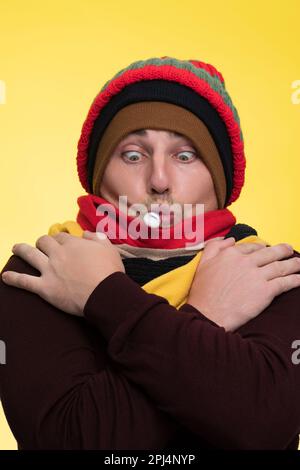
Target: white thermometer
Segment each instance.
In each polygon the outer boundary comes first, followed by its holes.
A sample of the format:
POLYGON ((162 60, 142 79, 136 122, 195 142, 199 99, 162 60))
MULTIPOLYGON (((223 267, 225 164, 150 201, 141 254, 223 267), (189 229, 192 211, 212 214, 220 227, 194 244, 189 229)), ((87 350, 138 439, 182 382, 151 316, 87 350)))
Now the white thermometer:
POLYGON ((154 228, 158 228, 160 224, 160 215, 154 212, 147 212, 143 217, 144 223, 150 227, 154 228))

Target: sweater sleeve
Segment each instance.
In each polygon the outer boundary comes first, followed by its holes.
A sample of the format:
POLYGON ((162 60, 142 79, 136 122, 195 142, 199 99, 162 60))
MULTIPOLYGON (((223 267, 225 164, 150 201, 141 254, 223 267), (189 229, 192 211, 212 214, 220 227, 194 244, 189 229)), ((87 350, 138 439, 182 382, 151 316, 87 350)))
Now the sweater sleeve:
POLYGON ((174 418, 191 431, 220 448, 233 449, 285 449, 290 441, 300 432, 300 366, 292 362, 292 343, 300 338, 300 288, 295 288, 276 297, 262 313, 234 332, 226 332, 224 328, 207 319, 193 306, 186 304, 177 310, 162 297, 147 293, 124 273, 115 272, 102 281, 89 297, 84 309, 85 319, 99 329, 108 341, 108 351, 114 362, 120 366, 124 375, 142 388, 156 404, 158 408, 174 418))
MULTIPOLYGON (((0 395, 6 417, 20 449, 162 449, 172 439, 178 427, 168 415, 157 409, 146 394, 135 384, 129 381, 112 362, 107 354, 107 344, 104 338, 83 319, 66 314, 52 306, 36 295, 27 291, 9 286, 0 281, 0 338, 6 344, 6 364, 0 365, 0 395)), ((39 272, 18 257, 12 256, 3 270, 13 270, 39 276, 39 272)))

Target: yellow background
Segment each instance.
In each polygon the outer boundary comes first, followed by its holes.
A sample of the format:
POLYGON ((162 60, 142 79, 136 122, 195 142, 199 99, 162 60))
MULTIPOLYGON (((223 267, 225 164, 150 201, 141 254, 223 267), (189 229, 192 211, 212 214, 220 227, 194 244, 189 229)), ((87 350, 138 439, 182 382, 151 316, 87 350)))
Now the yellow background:
MULTIPOLYGON (((229 207, 240 223, 246 223, 256 228, 260 236, 271 243, 290 242, 299 252, 300 246, 299 200, 300 196, 299 172, 300 168, 300 105, 292 104, 292 83, 300 78, 300 42, 299 23, 300 7, 298 1, 277 2, 269 1, 236 2, 185 0, 118 1, 73 0, 31 1, 2 0, 0 18, 0 79, 6 82, 6 104, 0 106, 0 179, 1 203, 0 262, 2 267, 10 255, 12 243, 24 241, 33 244, 38 236, 46 233, 50 224, 75 218, 77 211, 76 198, 84 193, 77 179, 75 160, 77 141, 91 101, 105 82, 121 69, 133 61, 164 55, 185 59, 197 59, 214 64, 223 74, 227 88, 239 112, 244 135, 247 160, 246 183, 239 200, 229 207)), ((16 444, 2 413, 0 417, 0 449, 16 449, 16 444)))

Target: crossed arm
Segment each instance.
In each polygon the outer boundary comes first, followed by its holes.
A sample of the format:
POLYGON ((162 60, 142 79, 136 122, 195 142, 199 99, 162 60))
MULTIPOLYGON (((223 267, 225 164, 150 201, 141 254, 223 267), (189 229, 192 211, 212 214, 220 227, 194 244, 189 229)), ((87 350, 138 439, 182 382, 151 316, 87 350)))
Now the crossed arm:
MULTIPOLYGON (((164 448, 172 438, 180 426, 172 418, 156 408, 144 392, 124 376, 119 369, 107 356, 107 345, 105 339, 83 319, 69 315, 54 307, 37 295, 22 289, 9 286, 0 281, 0 338, 6 342, 6 364, 0 367, 0 395, 6 417, 20 449, 156 449, 164 448)), ((37 276, 38 272, 17 256, 12 256, 4 268, 37 276)))
MULTIPOLYGON (((220 448, 273 448, 284 449, 299 431, 300 417, 300 368, 291 361, 293 341, 300 337, 300 289, 296 288, 277 297, 263 313, 233 333, 227 332, 189 305, 185 305, 178 312, 161 297, 148 294, 122 272, 114 272, 99 283, 89 297, 84 309, 84 319, 70 317, 33 294, 1 283, 0 288, 1 301, 0 328, 2 338, 7 342, 7 365, 1 368, 0 390, 5 412, 20 445, 31 448, 163 448, 174 434, 178 423, 220 448), (90 336, 96 329, 107 342, 108 364, 99 365, 99 338, 90 336), (20 404, 20 393, 24 400, 20 404)), ((23 272, 38 273, 14 256, 5 268, 23 272)))
POLYGON ((208 320, 187 304, 184 312, 178 311, 167 303, 164 298, 146 293, 123 273, 114 273, 97 287, 90 297, 85 307, 85 318, 103 333, 108 342, 108 352, 113 361, 119 365, 124 375, 142 388, 160 409, 203 438, 215 443, 220 448, 261 449, 284 449, 300 429, 300 368, 292 362, 292 342, 300 336, 300 289, 296 289, 278 296, 264 312, 234 333, 228 332, 208 320))

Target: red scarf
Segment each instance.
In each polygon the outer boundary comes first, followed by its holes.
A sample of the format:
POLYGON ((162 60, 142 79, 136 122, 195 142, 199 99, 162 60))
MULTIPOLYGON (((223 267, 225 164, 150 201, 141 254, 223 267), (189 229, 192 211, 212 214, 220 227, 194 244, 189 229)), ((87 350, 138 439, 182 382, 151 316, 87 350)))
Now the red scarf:
MULTIPOLYGON (((118 207, 101 197, 91 194, 87 195, 78 197, 77 202, 80 208, 77 217, 77 221, 83 230, 87 230, 95 232, 100 221, 105 222, 114 229, 112 237, 108 230, 103 230, 107 235, 111 242, 115 244, 127 244, 132 246, 150 248, 170 249, 183 248, 196 242, 197 238, 191 236, 195 231, 196 224, 199 223, 199 215, 195 215, 191 217, 189 226, 191 227, 190 236, 182 230, 182 238, 174 238, 175 225, 169 228, 170 238, 162 238, 163 227, 159 227, 152 232, 149 227, 145 226, 148 234, 147 238, 140 237, 136 239, 131 237, 127 230, 128 225, 136 218, 125 213, 120 212, 118 207), (96 210, 99 204, 105 204, 110 206, 116 217, 113 217, 109 214, 96 215, 96 210), (158 234, 158 238, 151 238, 150 234, 154 232, 158 234)), ((204 224, 203 228, 204 240, 200 241, 206 241, 213 238, 225 236, 236 222, 235 216, 226 208, 206 212, 200 216, 204 224)), ((142 227, 144 222, 140 221, 142 227)))

